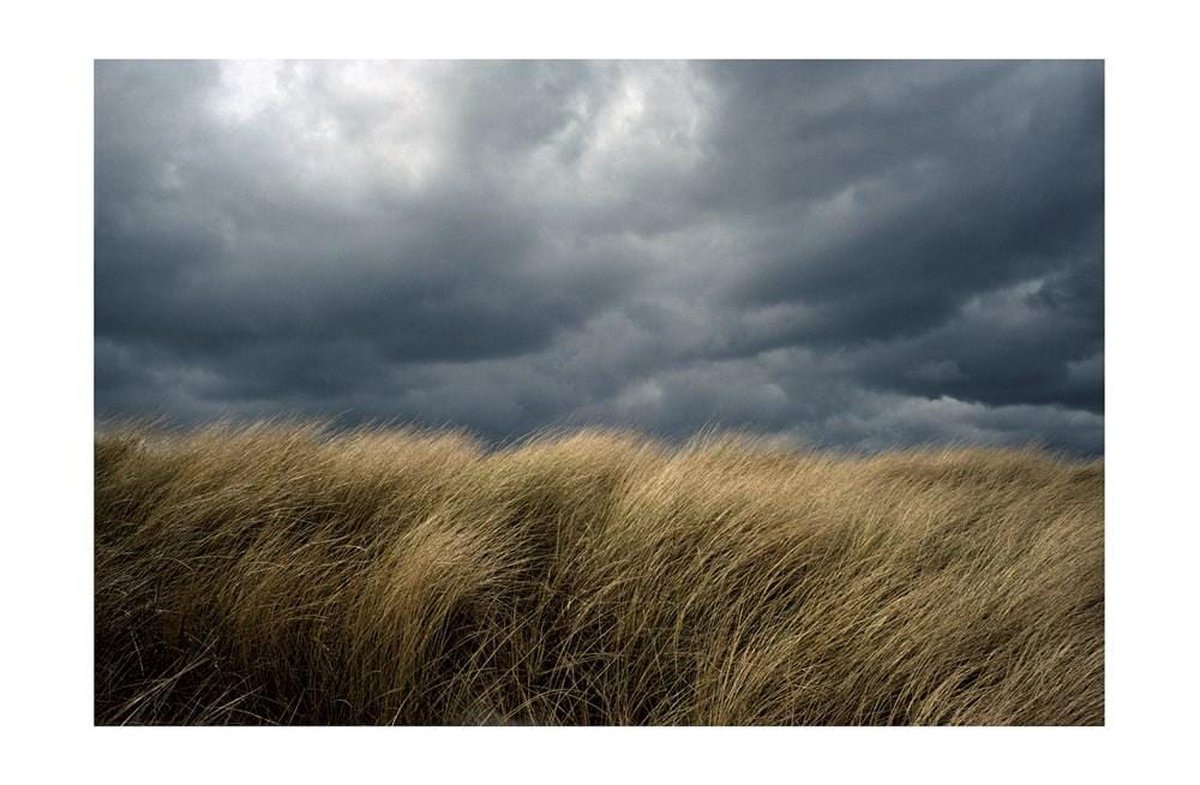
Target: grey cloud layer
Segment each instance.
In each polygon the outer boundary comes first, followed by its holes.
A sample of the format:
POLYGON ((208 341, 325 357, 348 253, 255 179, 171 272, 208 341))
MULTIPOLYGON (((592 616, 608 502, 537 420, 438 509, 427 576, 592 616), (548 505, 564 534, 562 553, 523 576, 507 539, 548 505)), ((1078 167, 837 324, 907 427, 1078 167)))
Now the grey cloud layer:
POLYGON ((161 412, 189 423, 213 417, 297 414, 463 425, 499 439, 548 426, 603 422, 680 436, 706 425, 744 427, 824 445, 871 448, 929 442, 1041 443, 1087 454, 1103 450, 1103 70, 1094 62, 289 63, 101 62, 96 67, 96 405, 99 416, 161 412))

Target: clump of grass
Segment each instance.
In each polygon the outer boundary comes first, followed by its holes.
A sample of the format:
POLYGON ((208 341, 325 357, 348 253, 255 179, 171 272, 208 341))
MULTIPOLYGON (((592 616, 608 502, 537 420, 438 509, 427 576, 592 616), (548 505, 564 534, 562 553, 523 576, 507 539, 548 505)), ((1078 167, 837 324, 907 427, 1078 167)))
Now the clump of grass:
POLYGON ((318 425, 259 425, 169 432, 142 425, 107 429, 96 436, 95 714, 97 723, 274 724, 1099 724, 1103 722, 1103 467, 1025 450, 908 451, 861 457, 802 452, 743 437, 709 436, 675 448, 634 434, 593 431, 553 434, 493 453, 463 434, 405 429, 332 432, 318 425))

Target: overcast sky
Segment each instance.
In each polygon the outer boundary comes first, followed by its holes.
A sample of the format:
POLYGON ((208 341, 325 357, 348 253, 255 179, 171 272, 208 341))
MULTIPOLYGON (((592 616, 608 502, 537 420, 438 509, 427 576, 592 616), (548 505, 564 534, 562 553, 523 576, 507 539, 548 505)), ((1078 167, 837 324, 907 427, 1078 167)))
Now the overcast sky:
POLYGON ((462 426, 498 441, 554 425, 620 424, 676 438, 713 425, 789 436, 811 445, 870 449, 926 443, 1040 444, 1087 455, 1103 452, 1103 65, 1098 62, 744 62, 96 63, 95 121, 95 389, 97 417, 159 413, 181 422, 296 414, 462 426))

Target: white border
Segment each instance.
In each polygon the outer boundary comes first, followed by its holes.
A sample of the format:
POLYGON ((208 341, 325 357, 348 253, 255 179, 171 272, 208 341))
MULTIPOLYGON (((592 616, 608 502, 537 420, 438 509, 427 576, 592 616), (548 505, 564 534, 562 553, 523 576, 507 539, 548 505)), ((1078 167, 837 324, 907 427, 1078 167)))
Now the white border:
POLYGON ((1196 434, 1190 420, 1195 360, 1179 337, 1191 334, 1194 292, 1184 279, 1196 265, 1191 229, 1195 184, 1192 27, 1167 3, 1143 2, 1118 15, 1095 3, 1009 2, 987 6, 957 2, 859 3, 812 7, 780 3, 436 3, 432 9, 397 3, 212 1, 201 4, 145 2, 13 6, 6 11, 0 84, 5 232, 3 315, 7 366, 4 412, 17 438, 7 442, 4 575, 5 768, 15 780, 119 782, 312 781, 374 776, 405 779, 546 780, 741 781, 770 776, 858 781, 1085 782, 1112 775, 1154 782, 1184 769, 1188 727, 1195 717, 1191 631, 1197 547, 1191 492, 1196 434), (92 59, 119 57, 703 57, 1106 58, 1107 128, 1107 399, 1108 727, 1103 729, 95 729, 91 717, 92 59))

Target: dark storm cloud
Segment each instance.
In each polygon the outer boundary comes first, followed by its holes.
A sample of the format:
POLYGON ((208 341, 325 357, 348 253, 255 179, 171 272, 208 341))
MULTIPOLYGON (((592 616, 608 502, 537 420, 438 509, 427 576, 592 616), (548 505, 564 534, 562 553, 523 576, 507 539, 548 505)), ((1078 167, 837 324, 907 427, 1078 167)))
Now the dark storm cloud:
MULTIPOLYGON (((885 339, 937 327, 974 294, 1059 269, 1065 255, 1081 251, 1098 258, 1102 189, 1102 92, 1094 67, 1053 65, 998 70, 995 66, 947 63, 893 66, 875 65, 882 75, 877 85, 859 67, 851 68, 846 81, 863 86, 846 94, 826 114, 808 115, 802 99, 790 102, 797 108, 779 117, 772 131, 798 151, 775 163, 774 182, 797 184, 790 192, 771 186, 769 200, 796 200, 785 227, 766 232, 760 260, 734 291, 746 305, 790 303, 806 306, 780 341, 806 340, 839 343, 885 339)), ((776 85, 771 99, 784 102, 776 85)))
POLYGON ((464 425, 500 439, 552 424, 610 423, 681 436, 707 424, 743 427, 825 445, 871 448, 923 442, 1041 443, 1082 453, 1103 450, 1103 66, 1080 62, 201 63, 101 62, 96 67, 96 403, 99 416, 157 411, 185 421, 287 413, 464 425))

